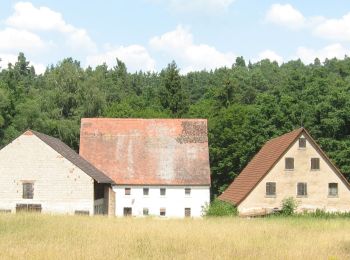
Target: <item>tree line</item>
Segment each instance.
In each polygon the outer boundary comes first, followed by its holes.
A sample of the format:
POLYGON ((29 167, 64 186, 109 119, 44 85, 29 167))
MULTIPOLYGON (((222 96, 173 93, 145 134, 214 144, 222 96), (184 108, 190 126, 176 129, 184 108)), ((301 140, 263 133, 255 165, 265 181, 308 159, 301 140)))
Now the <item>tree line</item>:
POLYGON ((117 65, 110 68, 105 64, 92 68, 83 68, 78 61, 68 58, 55 65, 49 66, 43 74, 37 75, 23 53, 19 53, 17 62, 0 69, 0 147, 4 146, 29 128, 57 137, 77 151, 79 147, 80 118, 85 117, 155 118, 208 118, 208 127, 213 196, 220 194, 240 172, 249 161, 267 140, 302 126, 306 128, 349 180, 350 172, 350 58, 338 59, 327 59, 322 64, 318 58, 312 64, 306 65, 299 60, 290 61, 281 65, 267 60, 247 64, 242 57, 238 57, 231 66, 208 71, 203 70, 182 75, 176 63, 172 62, 160 72, 128 72, 124 63, 117 59, 117 65))

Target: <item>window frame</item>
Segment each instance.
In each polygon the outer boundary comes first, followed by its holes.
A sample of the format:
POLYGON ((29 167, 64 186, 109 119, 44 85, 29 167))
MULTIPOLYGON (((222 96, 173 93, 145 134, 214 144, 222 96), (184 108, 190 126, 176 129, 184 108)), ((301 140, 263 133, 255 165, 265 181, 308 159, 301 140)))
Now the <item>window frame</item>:
POLYGON ((318 157, 312 157, 310 160, 310 167, 311 171, 319 171, 320 169, 320 158, 318 157), (317 168, 313 168, 314 165, 313 162, 318 162, 315 164, 319 167, 317 168))
POLYGON ((160 188, 160 195, 161 197, 165 197, 166 195, 166 188, 160 188), (162 191, 164 191, 164 195, 163 192, 162 191))
POLYGON ((34 182, 30 181, 23 181, 22 184, 22 198, 25 199, 34 199, 34 182), (26 185, 30 185, 31 188, 30 191, 26 190, 25 186, 28 186, 26 185), (29 197, 28 195, 29 193, 29 197))
POLYGON ((339 187, 338 183, 332 182, 330 183, 328 183, 328 197, 333 198, 337 198, 339 194, 339 187), (331 188, 330 186, 335 184, 336 186, 336 194, 331 194, 331 192, 330 194, 331 188))
POLYGON ((130 196, 131 194, 131 188, 129 187, 125 187, 124 190, 124 195, 126 196, 130 196))
POLYGON ((149 216, 149 208, 143 208, 143 216, 149 216), (145 213, 146 213, 146 214, 145 215, 145 213))
POLYGON ((265 187, 265 196, 268 197, 276 197, 277 191, 277 187, 276 182, 266 182, 265 187), (272 194, 268 194, 268 191, 271 191, 271 187, 269 187, 271 184, 274 189, 274 193, 272 194))
POLYGON ((306 138, 304 137, 300 137, 298 143, 298 148, 301 149, 305 149, 306 147, 306 138), (304 146, 301 146, 302 143, 304 146))
POLYGON ((149 196, 149 188, 148 187, 144 187, 143 190, 143 196, 149 196), (147 193, 146 195, 145 193, 146 189, 147 190, 146 194, 147 193))
POLYGON ((192 189, 189 187, 187 187, 183 190, 185 190, 185 196, 187 197, 191 196, 192 189))
POLYGON ((304 197, 308 197, 308 195, 307 182, 298 182, 297 185, 297 197, 302 197, 300 198, 304 197), (299 194, 299 185, 303 185, 303 194, 299 194))
POLYGON ((159 215, 159 216, 164 217, 166 216, 166 208, 162 207, 164 208, 160 208, 159 215))
POLYGON ((285 157, 285 170, 287 171, 291 171, 295 170, 295 162, 294 157, 285 157), (287 165, 288 167, 288 163, 287 163, 290 159, 292 162, 292 164, 293 168, 288 168, 287 165))
POLYGON ((192 216, 191 208, 190 207, 186 207, 184 210, 184 216, 187 217, 192 217, 192 216), (189 215, 188 213, 189 211, 189 215))

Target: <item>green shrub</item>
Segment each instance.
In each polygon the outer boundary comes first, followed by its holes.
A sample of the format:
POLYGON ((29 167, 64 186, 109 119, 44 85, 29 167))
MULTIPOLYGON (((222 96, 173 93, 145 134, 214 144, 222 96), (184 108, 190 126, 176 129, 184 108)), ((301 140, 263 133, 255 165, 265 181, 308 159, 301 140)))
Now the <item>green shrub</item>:
POLYGON ((297 201, 292 197, 288 197, 288 198, 283 199, 282 204, 282 208, 280 213, 283 215, 288 216, 293 215, 298 205, 297 201))
POLYGON ((203 212, 205 216, 235 216, 239 213, 238 212, 237 208, 233 205, 229 203, 216 199, 210 203, 210 204, 205 207, 204 206, 203 212))

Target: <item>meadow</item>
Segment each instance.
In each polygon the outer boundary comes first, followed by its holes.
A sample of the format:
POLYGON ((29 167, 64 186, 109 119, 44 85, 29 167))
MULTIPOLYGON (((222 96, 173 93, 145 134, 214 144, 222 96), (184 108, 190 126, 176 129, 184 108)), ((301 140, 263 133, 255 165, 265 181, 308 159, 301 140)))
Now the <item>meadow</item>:
POLYGON ((301 218, 294 217, 284 218, 280 217, 256 219, 244 219, 236 217, 226 218, 187 219, 129 218, 119 218, 76 216, 56 216, 29 214, 0 214, 0 259, 350 259, 350 219, 339 218, 331 219, 301 218))

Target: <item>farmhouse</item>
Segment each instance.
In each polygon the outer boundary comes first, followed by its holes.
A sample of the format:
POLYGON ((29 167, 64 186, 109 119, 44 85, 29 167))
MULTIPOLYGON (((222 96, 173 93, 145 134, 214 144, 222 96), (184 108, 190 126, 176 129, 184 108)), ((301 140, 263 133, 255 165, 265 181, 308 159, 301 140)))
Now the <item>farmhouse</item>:
POLYGON ((284 198, 293 197, 298 201, 298 211, 321 209, 328 211, 350 211, 350 188, 349 184, 342 174, 330 160, 304 128, 301 128, 271 140, 267 142, 233 182, 219 198, 219 199, 236 205, 241 215, 252 215, 264 212, 268 213, 275 208, 280 208, 284 198))
POLYGON ((114 211, 114 205, 110 203, 111 208, 108 208, 108 194, 112 193, 111 188, 113 181, 81 157, 74 151, 58 139, 33 131, 29 130, 10 143, 0 151, 0 211, 15 212, 23 210, 41 211, 47 213, 92 214, 95 212, 106 213, 114 211))
POLYGON ((176 217, 193 216, 202 216, 202 207, 209 203, 210 197, 210 175, 207 132, 207 121, 198 119, 129 119, 87 118, 82 120, 80 138, 80 155, 113 180, 112 188, 115 193, 115 215, 120 216, 143 216, 150 215, 176 217))

